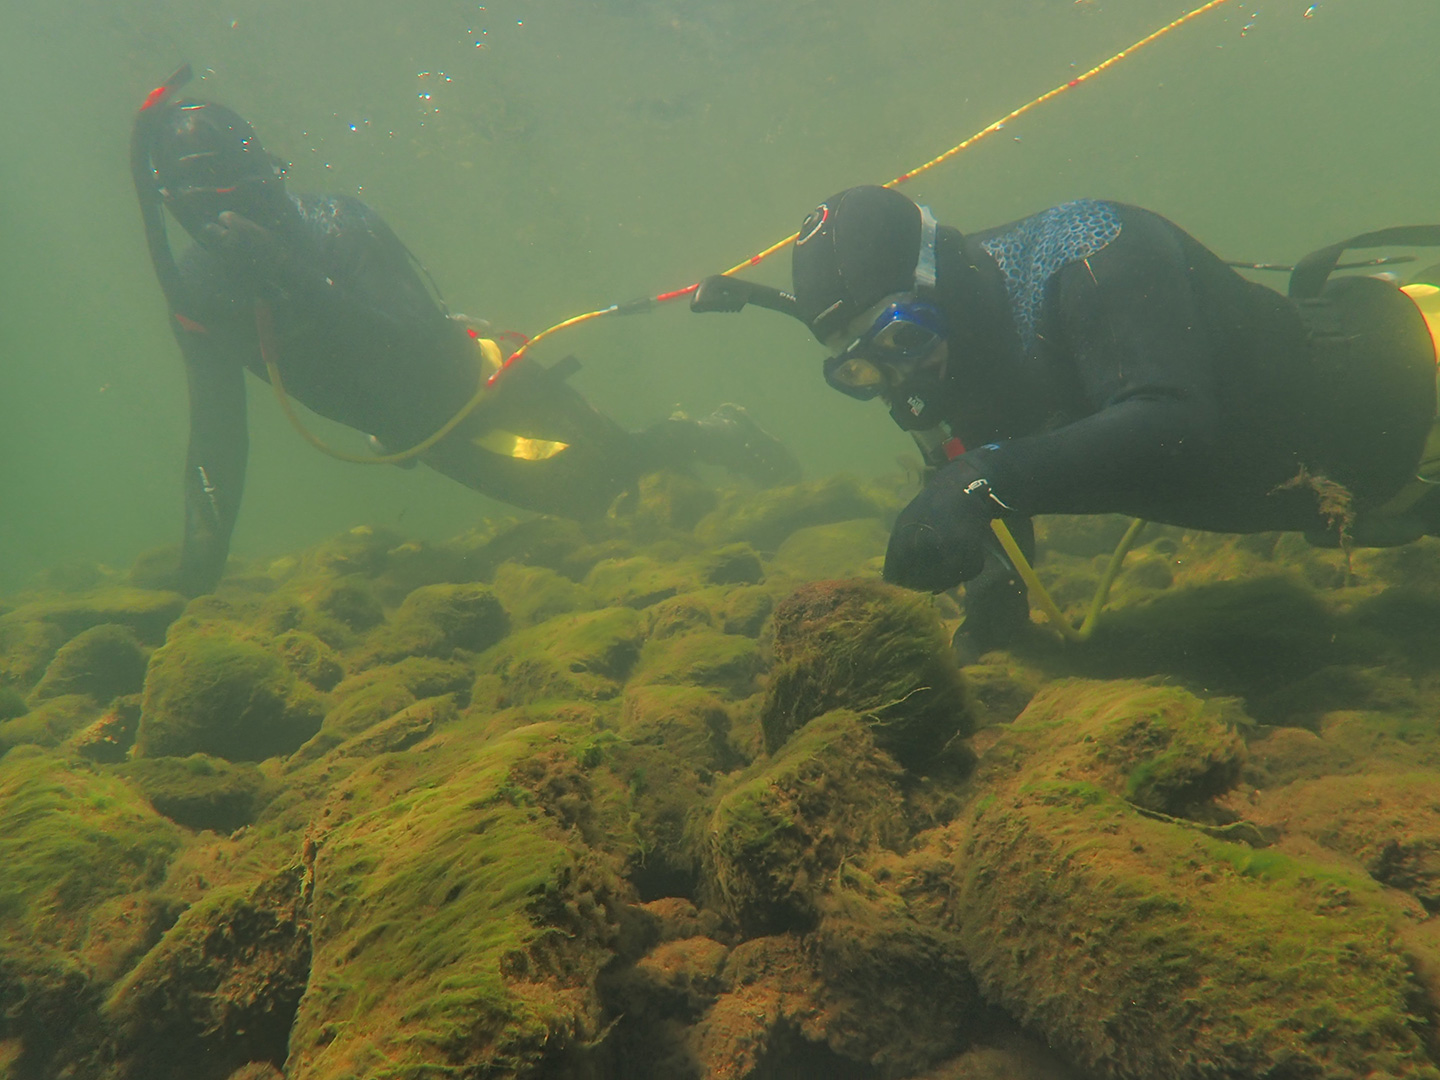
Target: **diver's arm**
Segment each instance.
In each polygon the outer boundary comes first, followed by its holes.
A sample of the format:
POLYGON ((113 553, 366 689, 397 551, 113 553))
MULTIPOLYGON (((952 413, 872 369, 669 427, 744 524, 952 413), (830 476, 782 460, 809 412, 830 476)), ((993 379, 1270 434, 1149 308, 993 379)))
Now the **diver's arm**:
POLYGON ((1145 505, 1213 494, 1219 420, 1210 347, 1179 245, 1158 230, 1137 229, 1129 231, 1106 250, 1062 270, 1052 284, 1049 329, 1071 361, 1079 399, 1073 404, 1077 419, 1045 433, 1018 438, 965 455, 971 466, 988 480, 996 498, 1021 514, 1143 512, 1145 505))
POLYGON ((242 496, 248 451, 244 367, 232 346, 223 338, 211 338, 212 331, 193 331, 181 328, 176 331, 184 355, 188 386, 190 429, 184 478, 185 527, 180 569, 180 591, 192 596, 212 591, 223 572, 242 496))

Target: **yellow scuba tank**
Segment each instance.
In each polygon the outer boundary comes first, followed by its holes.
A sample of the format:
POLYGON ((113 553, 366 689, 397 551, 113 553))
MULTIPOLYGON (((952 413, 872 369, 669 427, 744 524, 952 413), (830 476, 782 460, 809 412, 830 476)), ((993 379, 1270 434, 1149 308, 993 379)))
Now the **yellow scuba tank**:
POLYGON ((1401 291, 1411 299, 1424 317, 1437 353, 1437 358, 1440 358, 1440 288, 1432 284, 1416 282, 1401 287, 1401 291))

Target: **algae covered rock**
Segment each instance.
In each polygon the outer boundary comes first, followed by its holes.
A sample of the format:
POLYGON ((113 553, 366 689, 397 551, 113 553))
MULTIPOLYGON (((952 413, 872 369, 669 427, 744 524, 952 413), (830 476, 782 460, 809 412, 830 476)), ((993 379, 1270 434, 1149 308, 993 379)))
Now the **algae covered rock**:
POLYGON ((112 764, 125 760, 134 741, 140 716, 142 698, 138 693, 115 699, 107 710, 96 720, 70 738, 67 745, 81 757, 97 763, 112 764))
POLYGON ((721 796, 698 838, 706 890, 720 908, 749 934, 809 928, 817 917, 816 904, 844 859, 874 847, 895 847, 904 842, 907 829, 898 784, 901 772, 892 760, 877 748, 869 727, 854 712, 836 711, 812 721, 773 758, 753 765, 721 796))
POLYGON ((1245 745, 1236 727, 1247 719, 1229 701, 1203 700, 1183 689, 1124 680, 1104 682, 1073 679, 1055 682, 1038 693, 988 756, 998 770, 1033 767, 1034 760, 1042 758, 1071 778, 1095 783, 1145 809, 1178 815, 1229 790, 1236 783, 1246 759, 1245 745))
POLYGON ((144 757, 183 756, 198 752, 236 761, 252 761, 292 752, 319 729, 324 710, 323 701, 312 688, 301 683, 276 654, 251 641, 237 636, 221 624, 206 624, 179 635, 152 655, 148 669, 135 753, 144 757))
POLYGON ((506 562, 496 568, 493 586, 494 591, 516 628, 523 628, 543 622, 552 617, 595 607, 594 599, 584 587, 545 567, 506 562))
POLYGON ((635 609, 618 607, 558 617, 510 636, 481 658, 480 672, 497 677, 496 705, 502 707, 548 700, 603 700, 615 697, 638 657, 645 634, 645 618, 635 609))
POLYGON ((418 587, 408 595, 390 625, 379 630, 370 651, 374 659, 392 661, 411 656, 450 657, 458 650, 479 652, 489 648, 505 636, 509 628, 508 616, 489 586, 478 584, 443 584, 418 587))
POLYGON ((1292 836, 1302 836, 1355 861, 1379 883, 1412 895, 1432 916, 1440 912, 1440 772, 1415 770, 1386 771, 1368 774, 1334 775, 1305 780, 1262 793, 1252 811, 1259 820, 1270 822, 1292 836))
POLYGON ((354 772, 339 792, 351 816, 322 839, 316 863, 312 972, 291 1037, 286 1075, 294 1080, 326 1080, 374 1074, 377 1061, 399 1075, 568 1075, 567 1062, 584 1062, 604 1024, 593 980, 613 947, 618 878, 560 817, 561 806, 546 812, 547 780, 531 768, 551 749, 570 762, 572 791, 577 778, 569 728, 542 722, 485 742, 455 736, 426 755, 393 755, 354 772))
POLYGON ((296 866, 256 885, 223 888, 188 908, 126 978, 113 989, 103 1009, 113 1029, 122 1077, 137 1080, 192 1080, 201 1076, 228 1077, 236 1068, 259 1061, 283 1064, 291 1025, 308 978, 310 962, 310 930, 305 866, 296 866))
POLYGON ((321 691, 330 691, 344 678, 344 671, 336 651, 316 636, 299 630, 291 630, 278 635, 274 641, 274 647, 287 666, 302 680, 321 691))
POLYGON ((971 727, 962 678, 939 622, 924 600, 877 582, 858 580, 814 582, 795 591, 777 607, 774 617, 774 661, 761 714, 767 748, 773 752, 807 722, 830 709, 843 708, 862 714, 874 730, 876 741, 908 767, 925 767, 952 740, 969 734, 971 727))
POLYGON ((899 509, 901 504, 881 487, 850 476, 834 476, 787 487, 780 487, 742 496, 735 493, 696 525, 696 535, 708 543, 749 542, 764 551, 773 551, 791 534, 805 527, 857 519, 880 518, 899 509))
POLYGON ((57 651, 31 695, 31 701, 41 701, 67 694, 87 694, 103 705, 117 696, 138 692, 143 685, 148 655, 131 629, 118 624, 101 624, 79 633, 57 651))
POLYGON ((968 824, 951 910, 974 973, 985 994, 1097 1077, 1162 1076, 1190 1080, 1219 1076, 1359 1076, 1434 1080, 1436 1074, 1410 1006, 1417 993, 1406 959, 1394 948, 1395 917, 1372 882, 1343 870, 1257 851, 1143 817, 1127 804, 1092 784, 1047 779, 981 804, 968 824))
POLYGON ((71 694, 46 700, 24 715, 11 720, 0 722, 0 754, 10 747, 27 744, 48 747, 56 747, 91 723, 100 711, 93 698, 84 694, 71 694))
POLYGON ((653 638, 646 642, 632 679, 638 682, 701 686, 709 688, 734 698, 744 697, 753 691, 753 685, 761 666, 760 651, 755 641, 745 636, 698 630, 693 632, 653 638))
POLYGON ((120 767, 117 772, 136 786, 161 815, 192 829, 208 829, 228 833, 252 821, 271 793, 269 783, 253 765, 237 764, 202 754, 185 757, 139 758, 120 767))
POLYGON ((805 580, 830 579, 859 576, 878 576, 890 532, 879 519, 862 518, 825 525, 816 525, 797 530, 780 545, 774 556, 774 565, 776 569, 794 578, 805 580))
POLYGON ((634 814, 632 828, 638 847, 629 877, 644 898, 690 893, 694 885, 694 856, 686 841, 687 822, 708 796, 719 773, 742 765, 742 759, 728 740, 731 722, 725 703, 712 693, 696 686, 632 685, 627 688, 615 732, 620 738, 606 750, 609 766, 627 785, 634 814))
POLYGON ((102 983, 152 942, 156 920, 164 916, 152 897, 181 841, 179 829, 153 812, 141 797, 119 780, 35 748, 21 746, 0 759, 0 945, 0 1035, 18 1077, 91 1075, 104 1036, 96 1013, 102 983))
POLYGON ((1141 808, 1186 809, 1233 783, 1242 755, 1225 709, 1168 686, 1071 682, 1044 690, 983 757, 976 778, 987 792, 949 832, 955 878, 937 886, 936 897, 957 931, 983 994, 1097 1077, 1352 1076, 1427 1078, 1435 1076, 1409 1004, 1417 993, 1408 962, 1395 946, 1396 911, 1373 882, 1343 866, 1225 842, 1206 827, 1185 827, 1141 808))

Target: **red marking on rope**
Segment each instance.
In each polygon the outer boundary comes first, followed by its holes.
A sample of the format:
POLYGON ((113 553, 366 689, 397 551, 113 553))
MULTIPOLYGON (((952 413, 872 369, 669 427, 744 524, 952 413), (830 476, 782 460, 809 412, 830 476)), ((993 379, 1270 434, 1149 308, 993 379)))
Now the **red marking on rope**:
POLYGON ((1067 88, 1071 88, 1077 86, 1080 82, 1080 78, 1072 79, 1072 80, 1066 84, 1067 88))
POLYGON ((216 195, 234 193, 237 189, 236 185, 230 187, 214 189, 216 195))
POLYGON ((479 339, 480 335, 479 331, 470 326, 466 331, 469 336, 473 339, 479 339))
POLYGON ((185 330, 192 333, 208 333, 208 328, 202 324, 190 319, 184 315, 178 312, 174 312, 174 317, 178 324, 185 330))
POLYGON ((656 303, 672 300, 695 292, 699 287, 699 282, 686 287, 657 295, 654 299, 656 303))
POLYGON ((162 85, 151 91, 147 96, 140 107, 139 111, 144 112, 161 101, 169 94, 169 87, 166 85, 162 85))

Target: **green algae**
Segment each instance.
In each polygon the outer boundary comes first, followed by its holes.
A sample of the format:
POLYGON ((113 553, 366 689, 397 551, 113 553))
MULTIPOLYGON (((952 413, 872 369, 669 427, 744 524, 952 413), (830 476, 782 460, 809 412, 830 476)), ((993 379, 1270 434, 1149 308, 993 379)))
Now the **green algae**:
POLYGON ((899 509, 901 504, 887 488, 849 476, 834 476, 788 487, 775 488, 752 494, 732 493, 721 500, 720 506, 695 525, 695 534, 710 545, 745 541, 764 551, 774 551, 788 536, 802 528, 856 519, 882 518, 899 509))
POLYGON ((316 864, 313 970, 291 1040, 287 1075, 305 1078, 415 1076, 452 1070, 460 1074, 520 1073, 578 1050, 600 1030, 599 1008, 589 987, 614 934, 609 907, 618 882, 545 808, 552 794, 541 775, 515 775, 515 770, 538 753, 574 737, 554 724, 522 728, 481 745, 453 739, 439 757, 390 756, 363 768, 344 784, 351 817, 324 837, 316 864), (516 796, 530 790, 536 802, 516 796))
POLYGON ((807 927, 815 922, 817 897, 828 888, 844 860, 876 846, 893 848, 903 843, 907 832, 898 785, 901 770, 876 746, 867 725, 854 712, 833 711, 808 723, 774 758, 755 763, 726 788, 693 839, 700 853, 706 894, 747 933, 766 933, 807 927))
POLYGON ((475 653, 485 651, 505 636, 509 629, 509 617, 489 586, 477 583, 428 585, 417 588, 407 596, 390 624, 376 629, 372 636, 365 663, 391 662, 414 656, 450 658, 460 651, 475 653))
POLYGON ((207 829, 229 833, 251 822, 273 793, 270 783, 253 765, 236 764, 202 754, 186 757, 139 758, 117 768, 116 773, 134 785, 145 797, 159 814, 191 829, 207 829))
POLYGON ((850 708, 866 716, 878 742, 909 768, 922 768, 934 760, 949 741, 969 733, 971 724, 961 676, 934 613, 923 600, 877 582, 859 580, 812 583, 797 590, 778 606, 774 618, 774 660, 761 713, 767 748, 773 752, 813 717, 835 708, 850 708))
POLYGON ((879 575, 889 531, 880 520, 872 517, 830 524, 811 526, 795 531, 776 549, 773 565, 777 571, 799 580, 816 580, 879 575))
POLYGON ((59 648, 31 694, 31 702, 38 702, 68 694, 87 694, 103 706, 117 696, 139 692, 143 685, 148 656, 134 632, 126 626, 105 623, 83 631, 59 648))
POLYGON ((1245 747, 1236 727, 1249 721, 1230 702, 1201 700, 1184 689, 1123 680, 1105 683, 1082 680, 1060 680, 1041 690, 992 751, 994 757, 1022 761, 1041 754, 1064 769, 1067 776, 1096 781, 1141 808, 1177 815, 1232 788, 1246 760, 1245 747))
POLYGON ((286 666, 302 680, 321 692, 332 690, 344 677, 344 670, 337 652, 318 637, 300 630, 288 630, 276 636, 272 645, 286 666))
POLYGON ((643 615, 633 609, 621 607, 561 616, 514 634, 479 658, 479 672, 496 676, 499 682, 493 689, 493 703, 499 708, 551 700, 604 700, 616 697, 639 655, 645 632, 643 615))
POLYGON ((71 941, 77 928, 69 921, 90 904, 108 897, 157 885, 168 859, 179 845, 179 831, 155 815, 141 798, 118 780, 108 778, 91 767, 64 761, 36 748, 21 747, 0 759, 0 818, 6 825, 0 832, 0 913, 7 941, 32 935, 35 942, 71 941))
POLYGON ((596 602, 586 588, 547 568, 507 562, 496 568, 493 584, 495 594, 511 618, 513 627, 524 628, 535 625, 553 617, 593 608, 596 602))
POLYGON ((236 761, 257 760, 293 751, 320 728, 324 702, 314 690, 300 682, 276 654, 249 640, 239 637, 219 623, 203 625, 176 636, 151 656, 135 750, 138 756, 186 756, 197 751, 236 761))
POLYGON ((0 759, 0 957, 0 1038, 17 1040, 16 1077, 64 1075, 74 1069, 87 1076, 104 1037, 96 1014, 100 985, 146 947, 155 921, 164 916, 152 897, 181 841, 179 829, 155 814, 143 799, 118 780, 35 748, 21 746, 0 759))
POLYGON ((754 640, 743 636, 700 630, 647 641, 632 676, 634 682, 700 686, 715 690, 731 698, 745 697, 752 692, 761 664, 759 648, 754 640))
POLYGON ((1054 780, 1034 782, 1007 798, 979 805, 965 829, 952 912, 973 970, 984 992, 1100 1077, 1165 1076, 1183 1080, 1220 1075, 1318 1075, 1429 1078, 1439 1075, 1425 1052, 1422 1021, 1410 1011, 1415 991, 1406 962, 1393 946, 1394 918, 1373 884, 1346 871, 1223 842, 1140 817, 1117 798, 1091 784, 1054 780))
POLYGON ((260 884, 220 889, 188 908, 132 971, 110 993, 102 1009, 112 1029, 119 1063, 118 1080, 192 1080, 204 1076, 223 1078, 250 1061, 284 1062, 289 1031, 309 974, 310 930, 304 866, 296 866, 260 884))
POLYGON ((26 744, 47 747, 56 747, 88 725, 100 711, 93 698, 85 694, 69 694, 44 701, 23 716, 0 723, 0 754, 12 747, 26 744))

